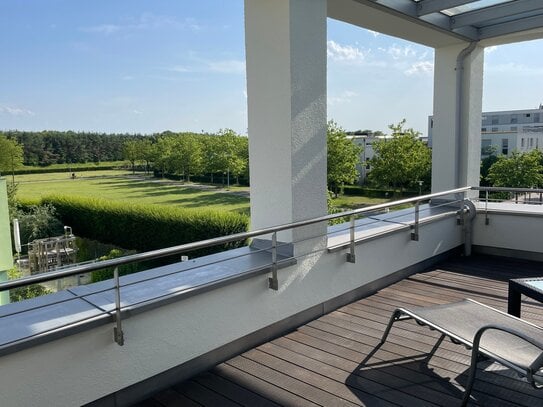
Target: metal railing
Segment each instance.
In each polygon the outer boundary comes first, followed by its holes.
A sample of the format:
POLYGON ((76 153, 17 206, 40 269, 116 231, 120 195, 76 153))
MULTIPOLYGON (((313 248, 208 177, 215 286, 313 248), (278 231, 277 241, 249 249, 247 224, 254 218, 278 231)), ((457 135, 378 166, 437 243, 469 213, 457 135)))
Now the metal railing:
POLYGON ((477 200, 484 203, 485 224, 488 225, 490 221, 488 216, 489 208, 489 203, 506 202, 516 204, 543 205, 543 189, 529 188, 519 188, 497 187, 472 187, 472 189, 480 192, 480 196, 477 200), (481 198, 481 193, 485 194, 481 198), (535 199, 533 198, 533 194, 535 194, 535 199), (501 194, 508 194, 505 196, 501 194))
MULTIPOLYGON (((457 212, 462 207, 466 194, 470 187, 464 187, 447 191, 419 196, 347 211, 267 228, 199 241, 98 262, 74 266, 66 269, 53 271, 0 283, 0 291, 13 289, 108 268, 114 268, 113 286, 99 291, 73 298, 60 300, 52 304, 57 304, 111 290, 113 287, 115 298, 115 310, 110 312, 102 311, 112 316, 115 322, 114 339, 119 345, 123 345, 124 341, 121 316, 122 307, 121 302, 121 287, 125 287, 135 283, 128 283, 121 286, 119 276, 119 266, 180 254, 238 241, 245 241, 252 238, 265 236, 270 242, 270 246, 256 252, 267 252, 271 254, 271 261, 267 266, 271 272, 269 280, 269 287, 275 290, 279 288, 277 269, 281 262, 278 258, 278 249, 289 243, 278 243, 277 237, 279 232, 325 223, 338 218, 345 218, 349 220, 345 229, 335 229, 334 233, 345 231, 349 236, 349 252, 345 261, 355 263, 355 246, 357 241, 355 233, 357 217, 365 216, 372 221, 362 226, 367 227, 373 223, 386 222, 394 223, 394 215, 390 215, 386 220, 375 218, 374 214, 400 206, 411 205, 415 207, 413 220, 408 222, 396 222, 411 229, 411 239, 417 241, 419 237, 419 230, 421 203, 429 201, 437 198, 454 196, 454 199, 447 199, 445 204, 452 207, 451 211, 457 212)), ((189 268, 179 271, 171 272, 137 281, 139 283, 190 270, 189 268)), ((296 244, 327 236, 329 232, 307 237, 292 243, 296 244)), ((296 260, 302 257, 312 255, 327 249, 321 247, 315 251, 299 254, 290 258, 296 260)), ((18 311, 10 314, 4 314, 1 318, 7 317, 22 312, 18 311)), ((242 254, 246 256, 254 253, 242 254)), ((194 267, 203 267, 199 265, 194 267)))

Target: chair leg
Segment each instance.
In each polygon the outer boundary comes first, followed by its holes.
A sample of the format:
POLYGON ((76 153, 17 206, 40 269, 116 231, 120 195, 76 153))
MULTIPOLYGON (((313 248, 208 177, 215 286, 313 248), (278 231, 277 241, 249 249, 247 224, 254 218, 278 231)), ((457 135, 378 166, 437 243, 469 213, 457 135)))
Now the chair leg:
POLYGON ((464 407, 466 406, 470 399, 470 395, 472 390, 476 375, 477 369, 477 364, 479 359, 478 356, 478 341, 474 346, 472 350, 471 361, 470 369, 467 383, 465 389, 464 395, 461 406, 464 407))
POLYGON ((397 321, 401 315, 401 311, 397 309, 392 314, 386 329, 385 330, 380 343, 382 344, 385 342, 392 327, 393 323, 397 321))

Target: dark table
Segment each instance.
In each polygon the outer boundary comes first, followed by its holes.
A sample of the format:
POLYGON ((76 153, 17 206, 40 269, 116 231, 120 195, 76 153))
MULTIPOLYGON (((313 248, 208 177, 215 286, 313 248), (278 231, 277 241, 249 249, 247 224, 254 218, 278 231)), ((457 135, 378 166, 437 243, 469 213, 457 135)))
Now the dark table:
POLYGON ((538 278, 529 278, 513 279, 509 280, 508 299, 508 313, 515 316, 520 317, 521 309, 521 294, 523 294, 538 301, 543 302, 543 277, 538 278))

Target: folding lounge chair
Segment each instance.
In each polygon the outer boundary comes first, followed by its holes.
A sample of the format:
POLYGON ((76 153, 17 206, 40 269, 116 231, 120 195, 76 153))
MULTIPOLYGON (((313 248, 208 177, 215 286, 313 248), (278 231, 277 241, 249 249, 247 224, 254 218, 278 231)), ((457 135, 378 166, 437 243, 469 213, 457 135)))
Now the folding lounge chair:
POLYGON ((418 324, 434 329, 449 337, 454 343, 461 344, 472 350, 470 370, 462 405, 467 405, 475 378, 477 367, 477 361, 482 357, 486 357, 514 370, 536 388, 543 388, 543 329, 535 325, 470 299, 465 299, 459 302, 425 307, 399 308, 394 311, 381 340, 381 345, 385 342, 393 323, 400 320, 415 319, 418 324))

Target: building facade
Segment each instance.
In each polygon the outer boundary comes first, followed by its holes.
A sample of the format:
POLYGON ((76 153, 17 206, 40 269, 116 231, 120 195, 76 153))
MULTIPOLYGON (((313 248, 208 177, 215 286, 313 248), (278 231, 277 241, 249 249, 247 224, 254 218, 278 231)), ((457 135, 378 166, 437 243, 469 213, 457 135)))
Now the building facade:
MULTIPOLYGON (((510 156, 513 151, 524 152, 543 148, 543 105, 540 105, 538 109, 532 109, 505 111, 489 112, 483 112, 482 116, 481 135, 481 159, 493 154, 510 156)), ((433 123, 433 116, 430 116, 428 126, 429 145, 431 146, 433 123)))

